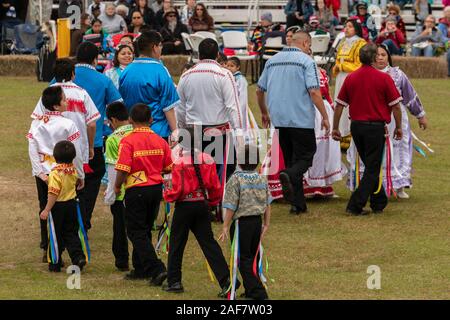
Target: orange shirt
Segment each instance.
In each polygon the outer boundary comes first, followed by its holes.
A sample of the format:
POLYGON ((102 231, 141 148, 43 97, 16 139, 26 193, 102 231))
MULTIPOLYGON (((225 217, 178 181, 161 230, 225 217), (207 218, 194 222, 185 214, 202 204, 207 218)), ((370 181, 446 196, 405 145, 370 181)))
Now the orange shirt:
POLYGON ((115 170, 127 172, 128 176, 125 183, 125 189, 132 187, 139 187, 155 185, 163 183, 162 172, 170 172, 172 166, 171 151, 167 142, 156 134, 148 127, 141 127, 133 129, 132 133, 122 139, 119 145, 119 153, 118 160, 115 166, 115 170))

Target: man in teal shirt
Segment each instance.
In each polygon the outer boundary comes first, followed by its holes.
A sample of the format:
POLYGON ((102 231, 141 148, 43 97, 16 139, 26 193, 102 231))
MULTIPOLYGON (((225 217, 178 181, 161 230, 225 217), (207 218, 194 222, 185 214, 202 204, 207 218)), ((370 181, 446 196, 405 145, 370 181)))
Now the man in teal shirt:
POLYGON ((143 103, 149 106, 153 120, 151 128, 155 133, 167 140, 176 127, 175 107, 179 104, 179 99, 177 91, 172 79, 167 69, 160 60, 162 47, 162 37, 157 31, 149 31, 141 34, 137 40, 137 44, 139 55, 122 73, 119 80, 119 89, 127 109, 130 110, 132 106, 138 103, 143 103))

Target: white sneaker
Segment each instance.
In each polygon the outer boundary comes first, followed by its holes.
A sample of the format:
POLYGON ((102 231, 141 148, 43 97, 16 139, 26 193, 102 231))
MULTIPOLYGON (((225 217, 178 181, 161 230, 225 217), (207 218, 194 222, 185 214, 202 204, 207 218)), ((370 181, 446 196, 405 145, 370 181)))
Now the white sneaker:
POLYGON ((404 188, 400 188, 402 189, 397 190, 397 194, 398 198, 403 199, 409 199, 409 195, 404 191, 404 188))

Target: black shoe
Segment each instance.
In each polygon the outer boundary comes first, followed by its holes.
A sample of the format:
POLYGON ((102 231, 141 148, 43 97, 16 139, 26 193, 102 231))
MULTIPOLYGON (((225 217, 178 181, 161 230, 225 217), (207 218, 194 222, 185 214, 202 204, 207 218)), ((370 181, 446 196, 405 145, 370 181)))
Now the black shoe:
POLYGON ((364 210, 358 211, 352 210, 347 208, 346 211, 348 213, 351 215, 355 216, 366 215, 369 213, 368 211, 363 209, 364 210))
POLYGON ((61 272, 61 269, 60 265, 56 264, 49 264, 48 269, 51 272, 61 272))
POLYGON ((303 213, 307 213, 307 209, 306 208, 304 209, 300 209, 299 207, 292 205, 290 211, 291 215, 292 214, 298 215, 303 213))
POLYGON ((136 270, 132 270, 127 274, 125 275, 124 279, 127 280, 146 280, 150 278, 150 276, 148 276, 142 273, 136 272, 136 270))
POLYGON ((156 276, 151 278, 150 282, 150 286, 161 286, 164 281, 167 277, 167 272, 163 271, 165 272, 162 272, 156 276))
POLYGON ((127 265, 116 265, 116 267, 120 272, 124 272, 129 271, 129 266, 127 265))
POLYGON ((371 211, 375 214, 379 214, 383 213, 383 210, 373 210, 371 211))
MULTIPOLYGON (((231 284, 229 279, 226 284, 223 286, 221 291, 219 292, 218 297, 221 298, 227 298, 228 292, 231 285, 231 284)), ((236 291, 240 288, 241 284, 239 280, 237 280, 236 283, 236 287, 235 291, 238 292, 236 291)))
POLYGON ((84 259, 86 258, 80 258, 82 259, 78 260, 78 262, 74 264, 77 265, 80 269, 80 271, 82 271, 84 267, 87 263, 88 262, 84 259))
POLYGON ((43 250, 42 264, 43 263, 48 263, 48 259, 47 250, 43 250))
POLYGON ((181 282, 177 282, 171 285, 169 285, 166 281, 162 286, 162 290, 163 290, 167 292, 178 293, 183 293, 184 291, 183 284, 182 286, 181 282))
POLYGON ((280 182, 282 186, 282 190, 285 201, 286 200, 290 202, 292 202, 294 192, 293 189, 292 183, 291 183, 289 175, 285 172, 280 172, 279 177, 280 182))

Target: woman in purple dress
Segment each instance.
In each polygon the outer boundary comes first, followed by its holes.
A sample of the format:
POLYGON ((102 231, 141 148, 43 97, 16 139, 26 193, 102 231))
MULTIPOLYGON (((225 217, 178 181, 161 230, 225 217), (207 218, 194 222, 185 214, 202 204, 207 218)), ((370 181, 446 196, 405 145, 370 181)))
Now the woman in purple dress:
MULTIPOLYGON (((391 136, 392 150, 391 174, 392 186, 396 192, 398 197, 406 200, 409 196, 404 189, 412 186, 411 174, 412 168, 413 144, 412 134, 407 111, 412 115, 418 119, 419 127, 423 129, 427 128, 427 120, 423 106, 414 88, 405 73, 397 67, 392 67, 392 60, 387 47, 383 45, 378 45, 377 58, 375 67, 382 72, 387 72, 392 78, 403 99, 401 103, 402 111, 402 122, 403 138, 399 140, 392 139, 396 121, 392 120, 388 126, 388 130, 391 136)), ((355 169, 357 165, 356 156, 356 149, 352 141, 347 157, 351 168, 349 172, 349 183, 350 189, 354 189, 355 185, 354 179, 355 175, 355 169)), ((383 183, 386 187, 386 171, 384 167, 383 178, 383 183)), ((360 168, 360 176, 362 176, 363 168, 363 164, 359 160, 360 168)))

